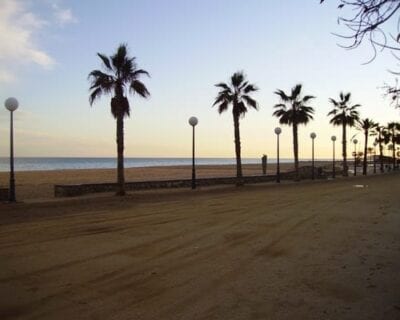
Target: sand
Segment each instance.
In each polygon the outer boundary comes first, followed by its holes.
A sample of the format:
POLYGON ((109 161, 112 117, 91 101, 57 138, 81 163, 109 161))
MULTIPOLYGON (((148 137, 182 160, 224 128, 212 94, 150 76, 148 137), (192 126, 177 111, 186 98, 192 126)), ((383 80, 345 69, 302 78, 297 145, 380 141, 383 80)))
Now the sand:
MULTIPOLYGON (((27 200, 41 200, 54 197, 54 184, 70 184, 91 183, 112 182, 116 181, 116 169, 85 169, 83 170, 65 170, 43 171, 34 171, 16 172, 16 177, 17 199, 22 201, 27 200)), ((191 166, 161 166, 159 167, 131 168, 125 169, 125 181, 161 180, 172 179, 191 179, 191 166)), ((236 167, 232 165, 206 165, 197 167, 197 177, 211 177, 236 176, 236 167)), ((261 165, 243 165, 243 175, 262 175, 262 170, 261 165)), ((5 172, 0 172, 0 187, 4 187, 8 186, 9 175, 5 172)), ((275 165, 269 164, 267 174, 275 174, 276 170, 275 165)), ((293 164, 281 164, 282 172, 293 168, 293 164)), ((301 165, 310 165, 306 161, 301 165)), ((325 165, 325 162, 320 162, 319 165, 325 165)))
POLYGON ((139 192, 122 199, 110 196, 61 200, 38 203, 0 204, 0 319, 272 319, 400 319, 400 223, 399 174, 382 175, 311 183, 214 188, 193 191, 185 190, 139 192), (356 189, 355 184, 365 186, 356 189))

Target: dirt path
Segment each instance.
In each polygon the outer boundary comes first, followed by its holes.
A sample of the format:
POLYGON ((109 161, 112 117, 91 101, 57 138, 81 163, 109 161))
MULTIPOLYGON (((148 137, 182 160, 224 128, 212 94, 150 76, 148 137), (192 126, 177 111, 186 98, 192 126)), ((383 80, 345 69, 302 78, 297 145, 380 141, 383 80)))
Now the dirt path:
POLYGON ((400 319, 400 199, 398 195, 400 175, 385 175, 346 181, 310 183, 276 186, 248 186, 239 190, 230 188, 192 192, 182 191, 135 194, 123 200, 112 198, 85 199, 37 204, 0 205, 0 298, 0 319, 325 319, 400 319), (364 188, 353 188, 354 183, 369 185, 364 188))

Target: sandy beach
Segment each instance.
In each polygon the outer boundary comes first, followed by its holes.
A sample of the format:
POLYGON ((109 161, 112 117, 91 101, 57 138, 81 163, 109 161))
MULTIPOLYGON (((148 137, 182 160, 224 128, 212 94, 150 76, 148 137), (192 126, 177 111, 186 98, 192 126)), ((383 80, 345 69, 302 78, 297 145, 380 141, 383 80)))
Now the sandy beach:
POLYGON ((374 176, 295 184, 246 186, 242 188, 227 187, 218 189, 153 191, 133 193, 123 199, 113 197, 79 198, 36 203, 1 204, 0 227, 0 319, 160 319, 400 319, 400 201, 398 195, 400 181, 398 173, 374 176))
MULTIPOLYGON (((31 200, 40 201, 54 196, 54 184, 70 184, 91 183, 116 182, 116 169, 81 169, 79 170, 63 170, 41 171, 30 171, 16 172, 16 180, 17 196, 20 201, 27 201, 31 200)), ((126 181, 160 180, 175 179, 191 179, 191 166, 161 166, 158 167, 129 168, 125 169, 125 175, 126 181)), ((236 176, 236 167, 233 165, 203 165, 197 167, 197 177, 213 177, 236 176)), ((262 169, 261 165, 243 165, 243 175, 262 175, 262 169)), ((9 176, 7 172, 0 172, 0 186, 8 187, 8 182, 9 176)), ((281 172, 293 170, 293 164, 281 164, 281 172)), ((275 164, 268 164, 267 171, 268 174, 275 174, 276 170, 275 164)), ((329 163, 320 161, 318 165, 329 165, 329 163)), ((302 162, 301 165, 311 165, 307 162, 302 162)))

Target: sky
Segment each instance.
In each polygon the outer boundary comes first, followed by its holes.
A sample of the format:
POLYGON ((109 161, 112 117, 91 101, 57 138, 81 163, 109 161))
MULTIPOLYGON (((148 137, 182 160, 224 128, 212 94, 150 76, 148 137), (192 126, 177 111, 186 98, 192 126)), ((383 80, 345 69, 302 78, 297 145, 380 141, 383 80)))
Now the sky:
MULTIPOLYGON (((242 157, 275 157, 276 141, 274 130, 279 120, 272 116, 273 106, 280 101, 274 92, 278 88, 287 92, 297 83, 303 84, 304 93, 317 96, 312 105, 315 109, 315 119, 310 124, 299 128, 300 158, 309 158, 311 154, 310 132, 316 132, 315 148, 317 158, 331 157, 331 135, 340 136, 340 128, 331 127, 327 114, 331 108, 328 98, 337 98, 340 91, 351 92, 354 103, 361 103, 360 113, 363 118, 369 117, 383 124, 400 118, 398 113, 382 95, 381 85, 394 82, 394 76, 387 71, 397 65, 390 52, 382 52, 371 64, 363 65, 371 56, 372 52, 368 44, 350 52, 337 45, 344 42, 333 34, 347 31, 337 24, 337 2, 333 0, 319 6, 319 0, 284 0, 276 1, 254 0, 116 0, 0 0, 0 102, 13 95, 20 101, 20 107, 15 113, 15 156, 110 157, 116 156, 115 129, 116 124, 110 112, 110 97, 104 96, 91 107, 88 102, 89 84, 87 77, 91 70, 100 68, 100 60, 95 53, 113 54, 120 43, 127 43, 131 55, 137 57, 138 66, 148 71, 152 77, 142 79, 151 93, 149 100, 130 96, 132 113, 125 123, 125 156, 130 157, 191 157, 191 128, 188 123, 189 116, 197 116, 200 122, 196 128, 197 157, 234 157, 233 120, 230 111, 219 115, 213 104, 217 91, 214 84, 227 81, 234 72, 243 70, 250 81, 261 89, 254 95, 260 106, 258 111, 250 110, 241 121, 242 157)), ((8 156, 9 112, 0 107, 0 156, 8 156)), ((291 128, 282 125, 281 144, 281 157, 293 157, 291 128)), ((360 141, 363 134, 353 129, 348 137, 357 134, 360 141)))

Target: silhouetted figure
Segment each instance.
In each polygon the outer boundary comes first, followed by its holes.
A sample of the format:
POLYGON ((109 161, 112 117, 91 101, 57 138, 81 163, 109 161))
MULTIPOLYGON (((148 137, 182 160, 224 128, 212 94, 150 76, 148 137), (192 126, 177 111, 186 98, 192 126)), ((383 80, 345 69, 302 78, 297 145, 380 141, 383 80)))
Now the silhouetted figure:
POLYGON ((267 155, 263 155, 262 158, 262 167, 263 175, 266 175, 267 171, 267 155))

